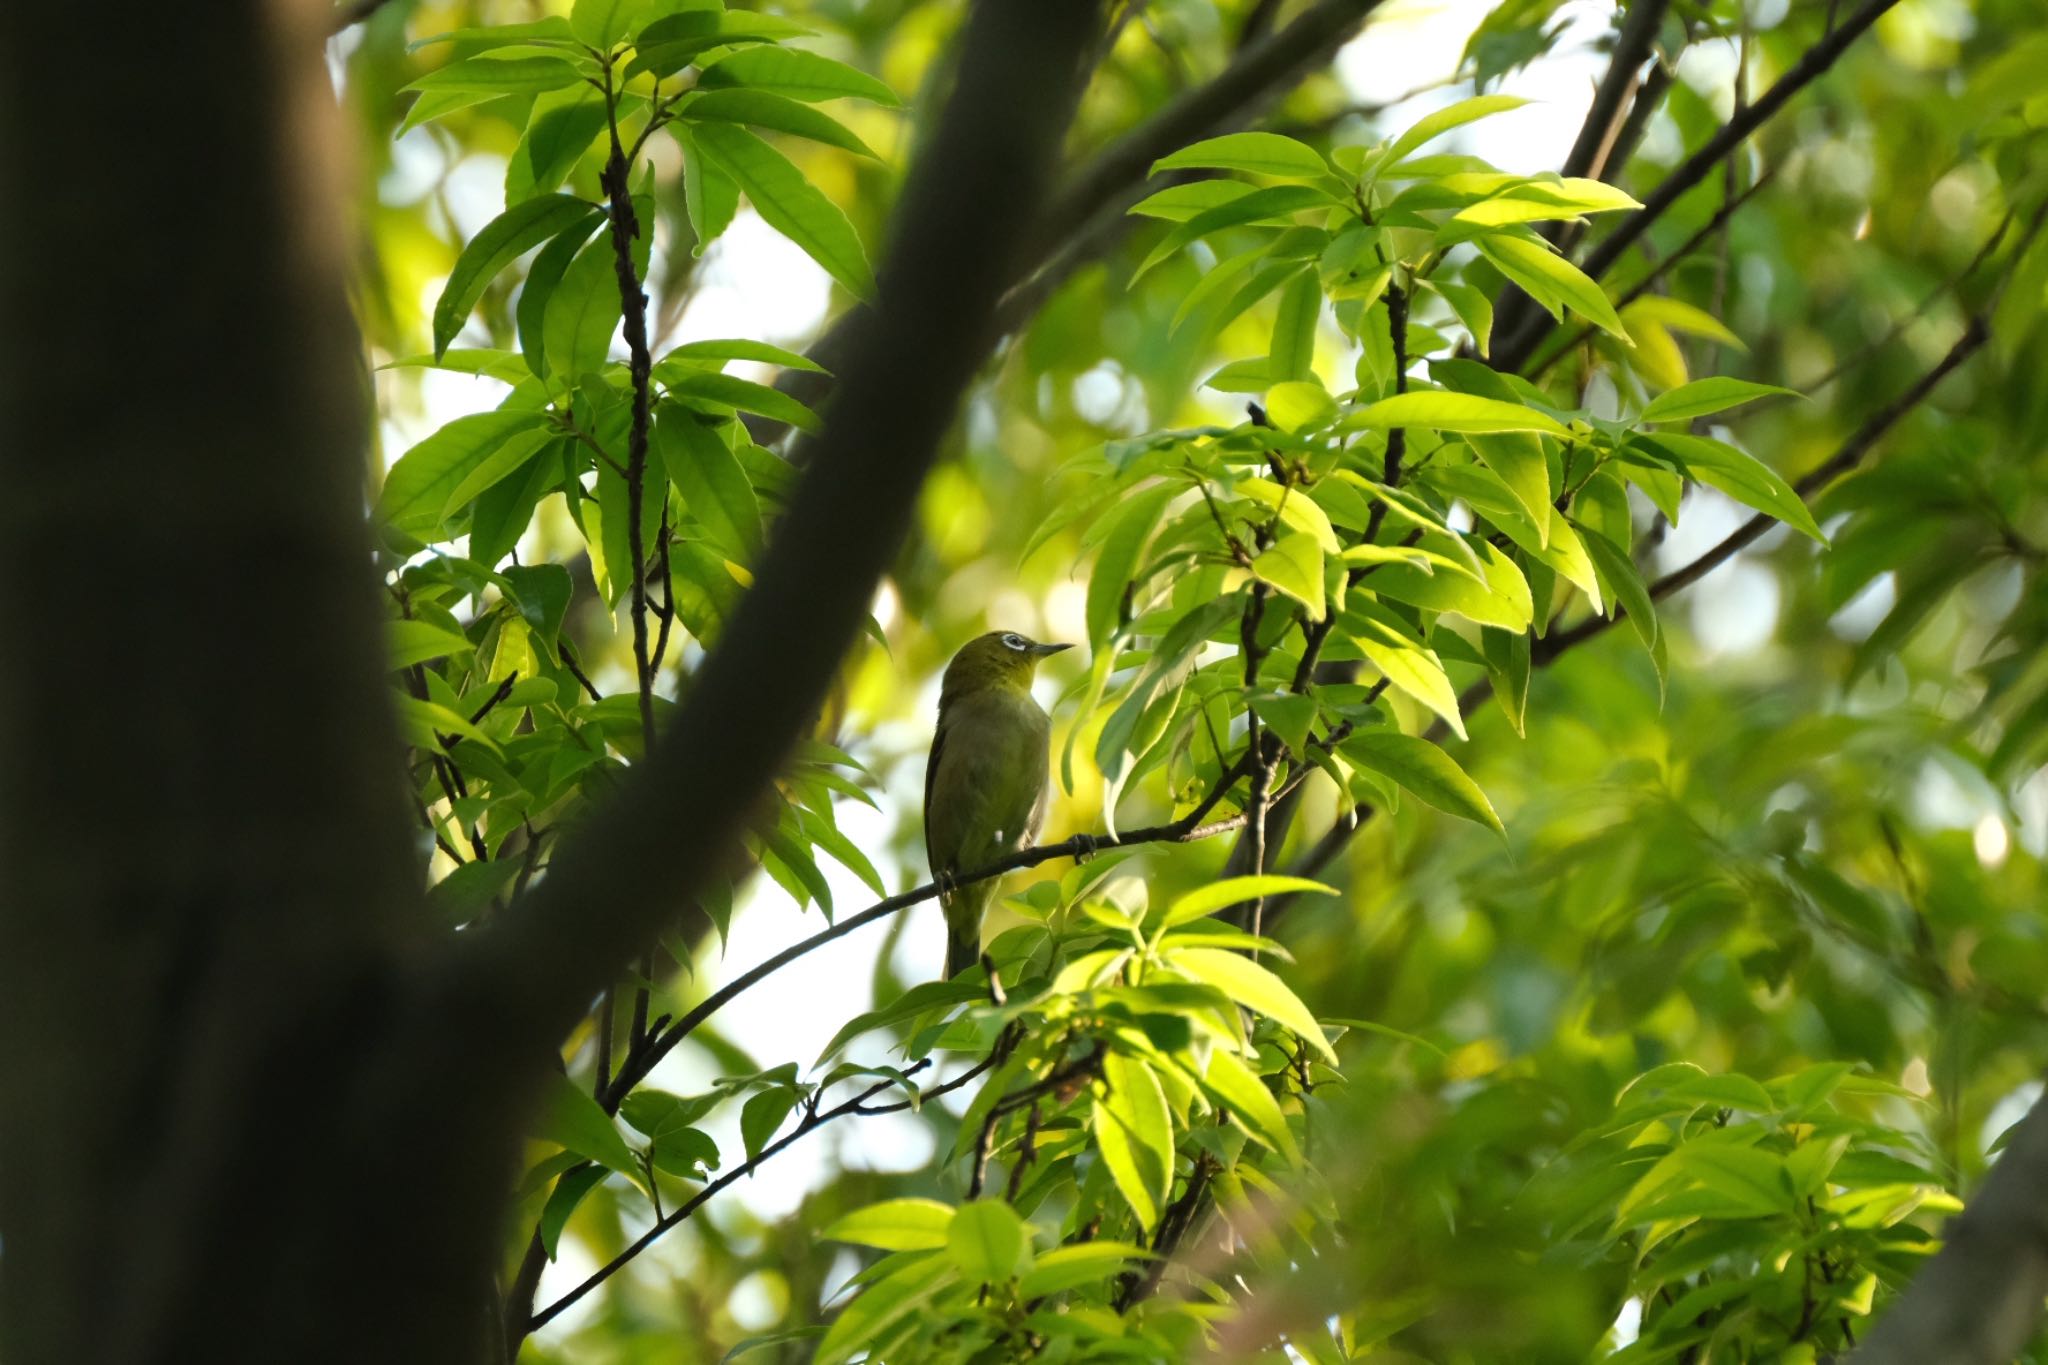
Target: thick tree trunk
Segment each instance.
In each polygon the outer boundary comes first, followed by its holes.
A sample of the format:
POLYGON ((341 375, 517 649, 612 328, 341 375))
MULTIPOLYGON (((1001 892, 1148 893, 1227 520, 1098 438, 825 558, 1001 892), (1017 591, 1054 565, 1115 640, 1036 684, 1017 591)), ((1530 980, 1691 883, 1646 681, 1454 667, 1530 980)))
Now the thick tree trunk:
POLYGON ((0 1356, 10 1364, 270 1360, 459 1365, 500 1351, 491 1283, 525 1092, 563 1031, 736 844, 738 820, 823 695, 979 357, 1073 106, 1097 0, 985 0, 975 7, 946 123, 912 172, 864 355, 847 368, 811 475, 727 638, 623 798, 591 818, 501 927, 448 944, 425 939, 364 520, 361 365, 341 286, 338 199, 325 181, 333 100, 319 57, 320 0, 228 0, 204 13, 86 32, 64 6, 0 6, 0 332, 0 963, 0 1356))
POLYGON ((0 1355, 12 1363, 266 1358, 453 1361, 474 1330, 510 1142, 450 1154, 411 1077, 376 1063, 396 1029, 419 1027, 421 1012, 395 1019, 418 879, 381 667, 381 630, 364 519, 364 378, 338 268, 345 227, 330 191, 332 92, 319 59, 322 8, 236 0, 193 14, 84 25, 69 6, 9 5, 0 19, 0 125, 8 199, 0 214, 0 462, 0 1098, 0 1355), (404 1314, 404 1341, 368 1350, 404 1314))

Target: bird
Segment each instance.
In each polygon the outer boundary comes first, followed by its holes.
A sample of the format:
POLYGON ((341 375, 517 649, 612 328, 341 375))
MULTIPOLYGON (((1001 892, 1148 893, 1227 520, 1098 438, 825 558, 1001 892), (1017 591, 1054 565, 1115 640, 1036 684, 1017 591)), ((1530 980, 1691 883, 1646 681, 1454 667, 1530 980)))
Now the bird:
POLYGON ((979 961, 981 919, 996 890, 996 877, 960 886, 952 880, 1032 843, 1042 825, 1046 801, 1050 720, 1030 691, 1038 662, 1071 646, 1037 642, 1015 631, 991 631, 965 643, 953 657, 943 675, 937 726, 927 764, 924 805, 926 847, 949 931, 945 974, 949 979, 979 961))

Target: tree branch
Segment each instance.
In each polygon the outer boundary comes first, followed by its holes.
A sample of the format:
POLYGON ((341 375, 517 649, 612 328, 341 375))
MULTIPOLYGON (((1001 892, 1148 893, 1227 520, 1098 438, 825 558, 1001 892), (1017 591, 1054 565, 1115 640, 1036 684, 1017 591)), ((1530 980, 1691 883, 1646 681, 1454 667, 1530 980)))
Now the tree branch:
MULTIPOLYGON (((1799 91, 1830 69, 1850 45, 1899 0, 1865 0, 1864 4, 1819 41, 1758 100, 1732 118, 1658 185, 1638 209, 1595 245, 1581 268, 1596 281, 1688 191, 1705 178, 1716 164, 1777 113, 1799 91)), ((1538 314, 1495 349, 1495 367, 1518 370, 1544 334, 1551 320, 1538 314)))
MULTIPOLYGON (((1797 481, 1793 487, 1804 497, 1819 490, 1860 463, 1866 454, 1894 425, 1929 396, 1948 375, 1988 341, 1990 333, 1983 315, 1973 316, 1950 351, 1917 382, 1865 421, 1828 459, 1797 481)), ((1702 555, 1654 581, 1648 588, 1653 599, 1660 600, 1697 582, 1778 524, 1777 519, 1758 512, 1702 555)), ((1626 609, 1618 607, 1612 617, 1593 615, 1570 629, 1556 632, 1536 642, 1531 662, 1546 662, 1576 645, 1605 631, 1621 619, 1626 609)))
MULTIPOLYGON (((1611 61, 1595 89, 1587 114, 1560 171, 1565 177, 1590 177, 1613 182, 1626 159, 1611 156, 1632 108, 1625 114, 1624 103, 1638 86, 1638 73, 1649 55, 1670 0, 1639 0, 1627 10, 1617 34, 1611 61)), ((1533 315, 1536 305, 1524 291, 1509 283, 1495 308, 1496 325, 1504 336, 1517 333, 1533 315)), ((1543 233, 1554 243, 1569 246, 1566 224, 1550 225, 1543 233)))
POLYGON ((627 776, 617 795, 559 847, 549 873, 489 926, 447 947, 447 987, 480 1006, 479 1032, 501 1056, 550 1046, 563 1035, 622 964, 651 943, 738 842, 757 797, 816 714, 881 574, 900 543, 916 493, 988 341, 992 313, 1021 253, 1031 206, 1040 199, 1078 93, 1081 55, 1095 30, 1099 6, 1090 0, 985 0, 969 13, 955 88, 929 149, 910 172, 878 291, 808 472, 723 640, 700 669, 672 726, 627 776))
MULTIPOLYGON (((718 989, 649 1042, 638 1054, 629 1056, 601 1101, 612 1111, 672 1048, 742 993, 794 961, 850 933, 938 895, 937 883, 928 883, 879 902, 781 951, 718 989)), ((968 885, 1061 858, 1081 857, 1103 849, 1166 842, 1191 843, 1240 828, 1246 819, 1242 814, 1207 823, 1203 822, 1248 766, 1242 759, 1221 778, 1204 802, 1178 821, 1107 835, 1075 835, 1066 840, 1020 850, 950 880, 954 886, 968 885)))
POLYGON ((2004 1152, 1967 1208, 1944 1228, 1944 1247, 1918 1271, 1896 1304, 1877 1323, 1867 1341, 1849 1357, 1850 1365, 1993 1365, 2014 1359, 2034 1334, 2048 1293, 2048 1105, 2038 1101, 2016 1128, 2004 1152))
MULTIPOLYGON (((524 1329, 530 1334, 576 1303, 664 1235, 690 1217, 709 1200, 811 1132, 835 1120, 850 1115, 873 1115, 897 1112, 911 1107, 911 1101, 869 1106, 868 1099, 901 1083, 897 1077, 877 1082, 832 1109, 811 1112, 789 1133, 763 1148, 758 1155, 720 1176, 657 1222, 596 1272, 532 1317, 524 1329)), ((992 1054, 958 1076, 922 1094, 920 1104, 960 1088, 986 1071, 994 1059, 992 1054)), ((915 1075, 930 1065, 928 1057, 905 1069, 904 1076, 915 1075)))

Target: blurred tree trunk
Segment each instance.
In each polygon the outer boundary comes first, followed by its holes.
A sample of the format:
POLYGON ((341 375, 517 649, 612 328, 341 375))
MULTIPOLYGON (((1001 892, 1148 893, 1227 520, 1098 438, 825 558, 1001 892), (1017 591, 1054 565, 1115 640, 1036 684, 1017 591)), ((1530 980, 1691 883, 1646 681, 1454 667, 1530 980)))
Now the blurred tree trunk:
POLYGON ((87 24, 67 5, 8 5, 0 17, 0 126, 8 197, 0 222, 0 405, 7 490, 0 501, 0 1144, 0 1355, 11 1361, 460 1360, 471 1345, 511 1147, 423 1103, 423 1073, 376 1062, 398 1030, 431 1037, 419 1018, 391 1018, 419 881, 380 666, 380 628, 364 518, 364 378, 343 290, 331 88, 320 62, 323 6, 232 0, 198 16, 154 12, 127 30, 116 7, 87 24))
POLYGON ((548 875, 485 932, 434 941, 419 910, 421 873, 381 666, 385 656, 364 514, 363 372, 342 285, 332 90, 319 59, 327 8, 316 0, 231 0, 197 17, 89 34, 59 5, 0 7, 0 175, 15 191, 0 213, 0 747, 0 1356, 12 1364, 265 1360, 453 1365, 504 1355, 492 1279, 527 1088, 547 1073, 560 1037, 737 847, 744 812, 817 711, 967 384, 993 341, 995 310, 1048 184, 1100 13, 1096 0, 986 0, 972 9, 947 114, 909 174, 861 358, 847 367, 815 460, 741 610, 653 753, 553 857, 548 875))

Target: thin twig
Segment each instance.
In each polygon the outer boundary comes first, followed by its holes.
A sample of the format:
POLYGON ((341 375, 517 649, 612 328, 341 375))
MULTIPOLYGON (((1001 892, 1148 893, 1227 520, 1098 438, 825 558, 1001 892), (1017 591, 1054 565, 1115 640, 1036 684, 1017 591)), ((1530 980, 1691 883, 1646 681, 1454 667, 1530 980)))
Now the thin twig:
POLYGON ((652 752, 655 736, 653 700, 654 680, 647 628, 646 557, 642 516, 651 416, 651 361, 646 332, 647 298, 639 280, 633 257, 633 243, 642 234, 630 193, 632 163, 621 143, 609 62, 603 79, 611 151, 602 178, 609 202, 608 224, 614 253, 614 267, 623 315, 623 333, 629 353, 632 406, 625 477, 627 486, 627 538, 631 563, 630 608, 639 710, 644 750, 652 752))
MULTIPOLYGON (((663 1056, 738 995, 789 964, 846 935, 938 895, 937 883, 929 883, 883 900, 778 953, 717 990, 649 1041, 641 1056, 625 1060, 603 1102, 614 1108, 663 1056)), ((1057 843, 1036 846, 1007 855, 983 867, 949 878, 952 886, 968 885, 1061 858, 1084 856, 1103 849, 1166 842, 1189 843, 1241 828, 1245 817, 1241 814, 1205 824, 1201 823, 1247 768, 1242 758, 1223 777, 1202 804, 1177 821, 1113 834, 1077 835, 1057 843)))
MULTIPOLYGON (((1581 268, 1596 281, 1603 276, 1635 242, 1726 156, 1777 113, 1799 91, 1830 69, 1857 37, 1900 0, 1866 0, 1862 6, 1817 43, 1754 103, 1732 118, 1658 185, 1643 202, 1643 207, 1626 218, 1593 248, 1581 268)), ((1543 336, 1547 319, 1539 314, 1494 349, 1496 367, 1517 370, 1543 336)))
MULTIPOLYGON (((902 1078, 917 1074, 931 1065, 928 1057, 910 1066, 900 1076, 880 1081, 830 1110, 813 1110, 788 1134, 764 1147, 756 1156, 718 1177, 660 1220, 592 1275, 530 1318, 525 1325, 526 1334, 538 1330, 588 1294, 669 1231, 684 1222, 706 1202, 809 1133, 837 1119, 852 1115, 872 1115, 899 1112, 912 1106, 909 1101, 884 1105, 868 1105, 867 1100, 901 1083, 902 1078)), ((922 1104, 964 1086, 990 1068, 993 1053, 959 1076, 922 1094, 917 1103, 922 1104)))

